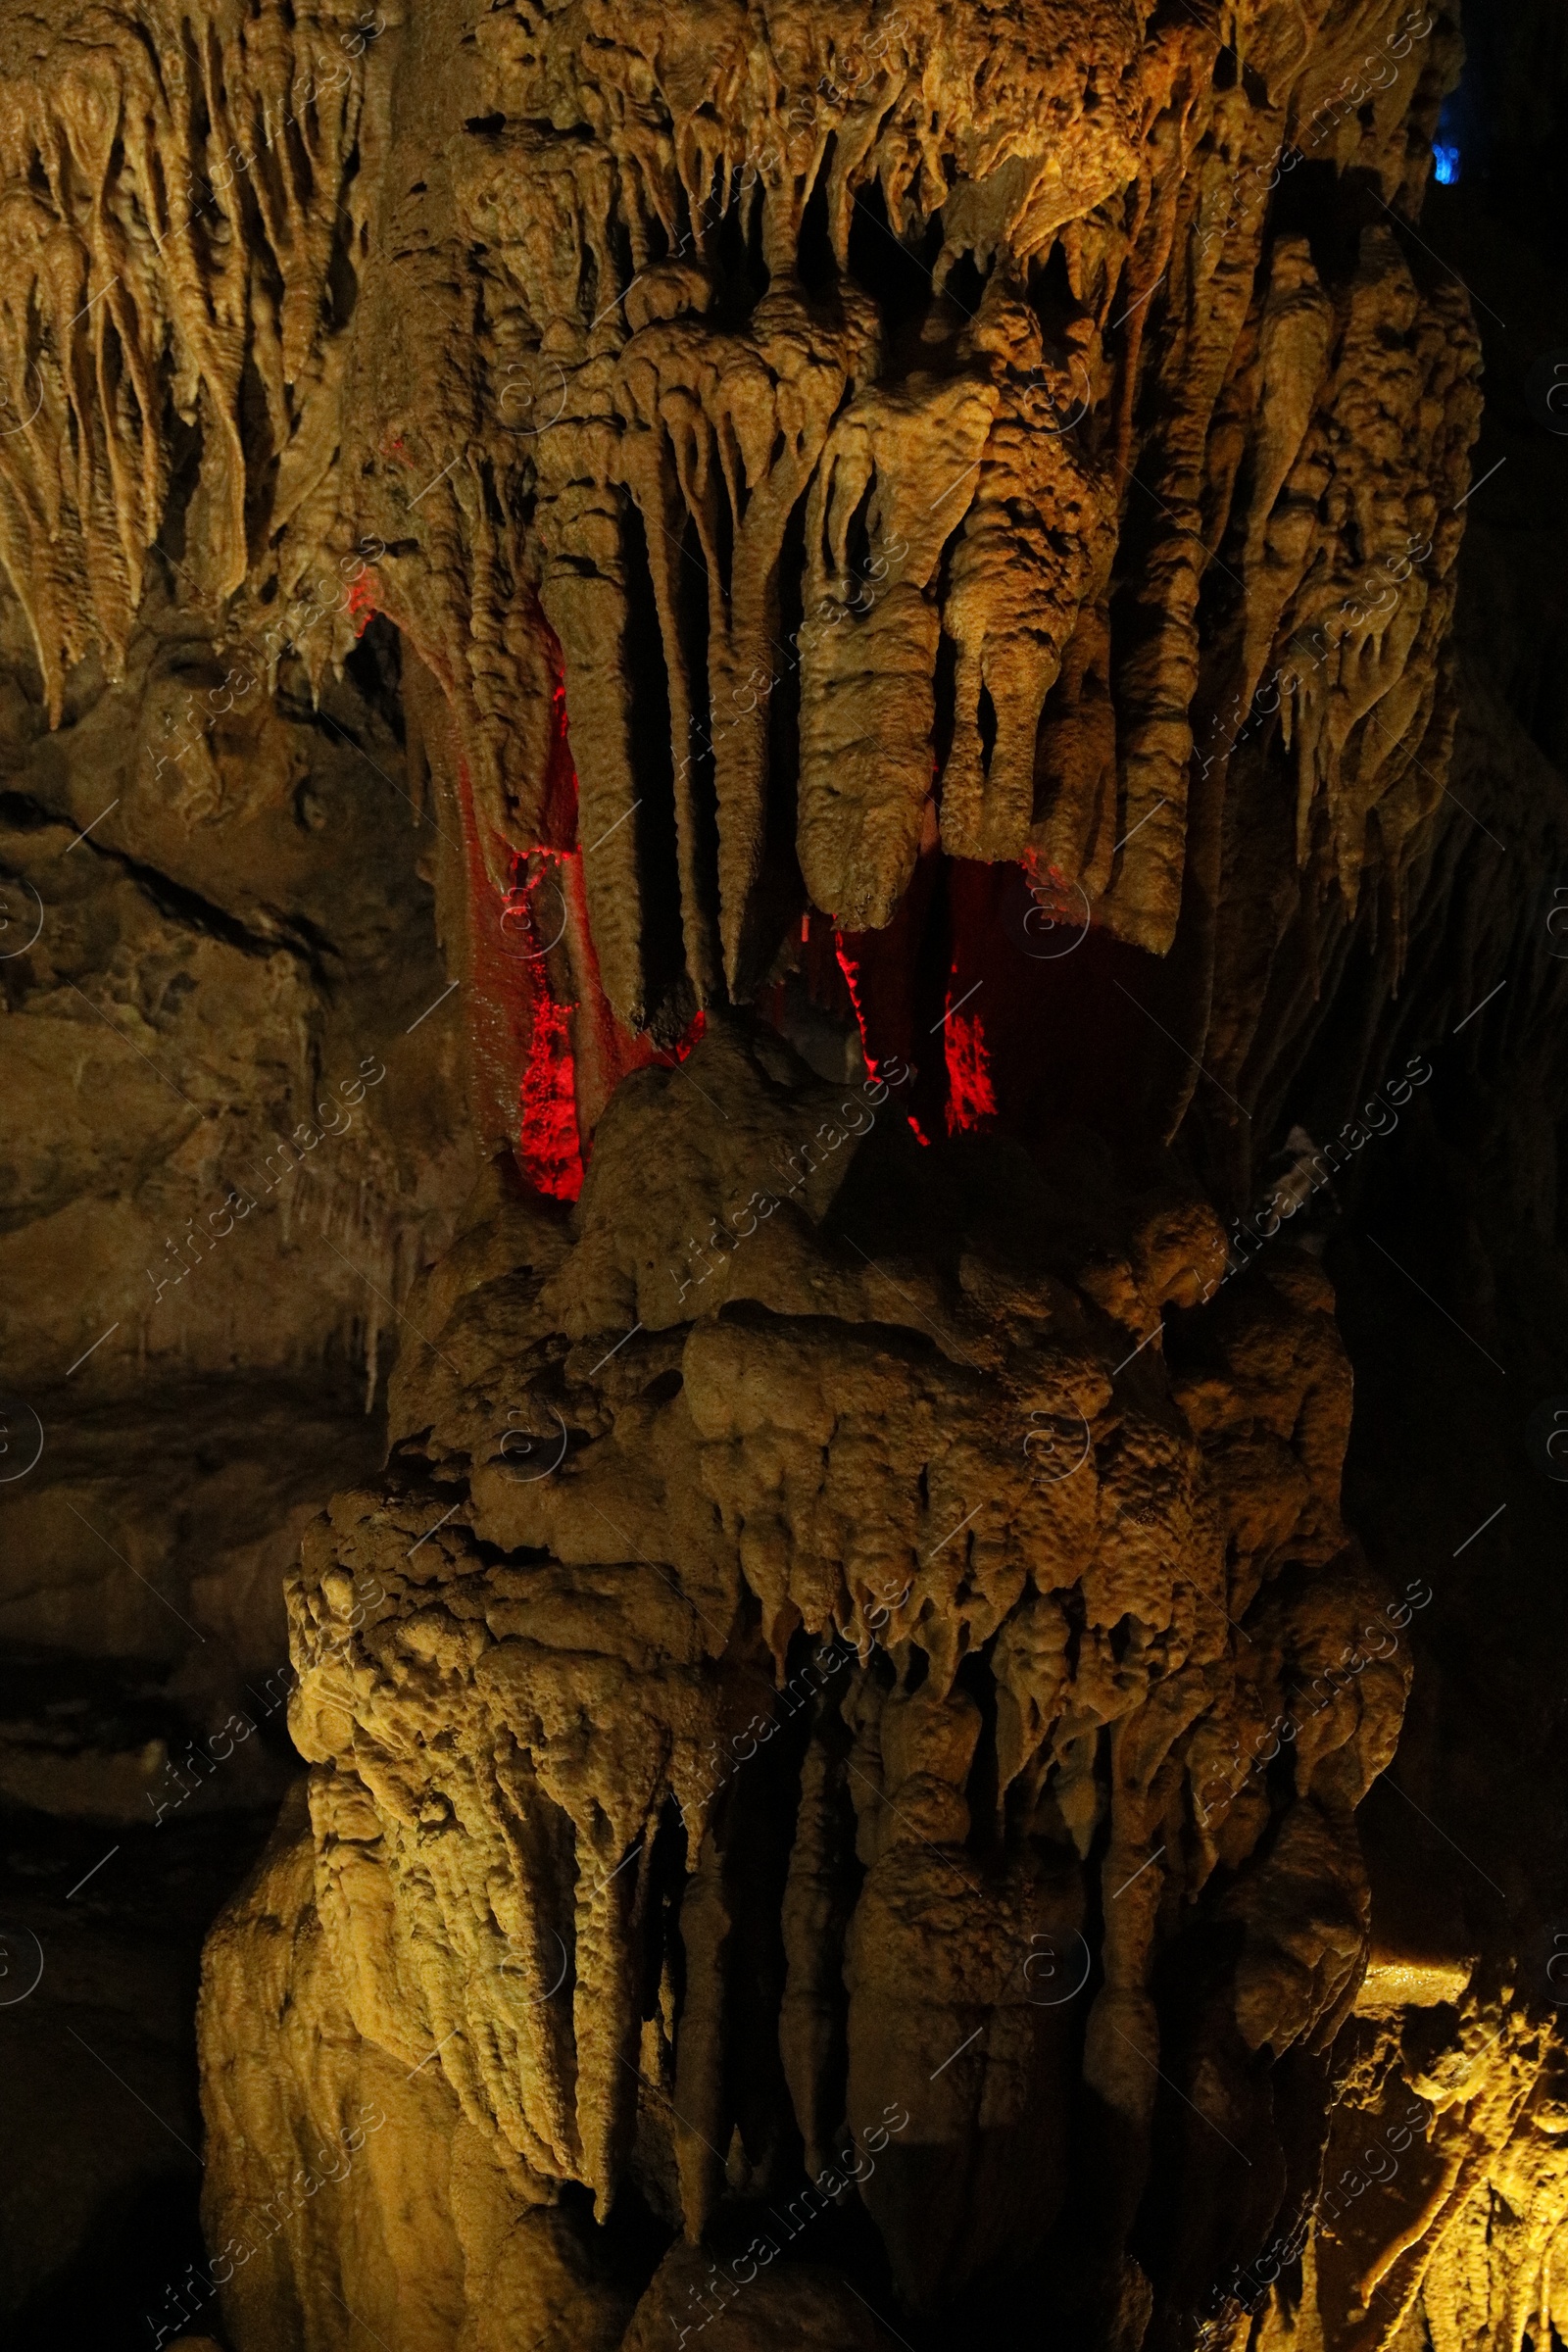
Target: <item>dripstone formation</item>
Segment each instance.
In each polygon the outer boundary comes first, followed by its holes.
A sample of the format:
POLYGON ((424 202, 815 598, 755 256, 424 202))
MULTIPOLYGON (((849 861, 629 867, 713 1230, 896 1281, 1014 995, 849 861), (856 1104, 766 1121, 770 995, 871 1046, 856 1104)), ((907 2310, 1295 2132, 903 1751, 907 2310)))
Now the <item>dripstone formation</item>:
MULTIPOLYGON (((1467 303, 1450 278, 1418 283, 1396 225, 1417 205, 1457 43, 1442 9, 1331 10, 1313 29, 1269 9, 1227 16, 1073 4, 1023 10, 558 9, 213 12, 195 26, 152 13, 9 34, 7 370, 21 422, 0 443, 0 540, 57 710, 64 664, 95 643, 120 665, 181 453, 182 570, 246 658, 274 668, 289 644, 318 679, 374 605, 439 688, 450 824, 484 956, 521 860, 561 859, 564 927, 532 1021, 536 1059, 562 1054, 550 1008, 573 1004, 576 1104, 590 1127, 641 1031, 668 1044, 703 1006, 753 996, 811 905, 846 934, 887 927, 922 858, 1026 861, 1093 904, 1099 933, 1166 956, 1186 898, 1198 908, 1183 1028, 1203 1027, 1232 770, 1250 783, 1261 749, 1291 777, 1292 823, 1236 896, 1235 921, 1273 932, 1277 887, 1381 893, 1396 939, 1407 861, 1435 804, 1452 716, 1440 674, 1478 395, 1467 303)), ((517 1138, 516 1069, 493 1079, 492 1124, 517 1138)))
MULTIPOLYGON (((338 1498, 289 1592, 315 1865, 284 1863, 210 1954, 204 2047, 220 2149, 207 2191, 215 2230, 239 2228, 280 2109, 299 2147, 395 2066, 462 2137, 490 2193, 535 2207, 580 2181, 603 2221, 625 2182, 691 2238, 766 2213, 891 2113, 904 2123, 861 2194, 906 2295, 940 2303, 985 2268, 1028 2261, 1071 2206, 1099 2286, 1148 2300, 1123 2236, 1150 2177, 1190 2230, 1189 2292, 1220 2268, 1233 2201, 1301 2196, 1269 2088, 1270 2063, 1328 2039, 1355 1999, 1368 1926, 1354 1809, 1396 1739, 1409 1654, 1337 1516, 1349 1386, 1322 1275, 1288 1248, 1265 1284, 1200 1305, 1223 1270, 1223 1238, 1202 1205, 1155 1192, 1108 1216, 1091 1166, 1045 1184, 1011 1149, 975 1141, 931 1159, 858 1091, 828 1090, 774 1044, 718 1033, 680 1069, 633 1076, 606 1113, 574 1221, 497 1200, 409 1309, 425 1338, 397 1373, 388 1486, 338 1498), (316 1956, 273 1995, 347 2020, 326 2072, 277 2017, 262 2049, 243 1979, 281 1935, 316 1956), (753 1200, 698 1316, 678 1294, 685 1224, 753 1200), (1203 2102, 1172 2145, 1153 2138, 1158 2081, 1174 2064, 1203 2102), (1180 1372, 1138 1347, 1168 1305, 1185 1332, 1180 1372)), ((328 2289, 354 2302, 368 2248, 343 2243, 329 2207, 298 2225, 309 2340, 337 2341, 328 2289)), ((419 2234, 394 2244, 381 2295, 454 2258, 419 2234)), ((232 2290, 259 2343, 275 2342, 276 2280, 268 2271, 232 2290)))
POLYGON ((484 1170, 460 1219, 435 1200, 383 1293, 398 1333, 385 1459, 316 1517, 286 1588, 298 1782, 261 1867, 210 1937, 201 2005, 209 2285, 238 2352, 639 2352, 707 2332, 717 2351, 1046 2338, 1092 2352, 1435 2352, 1546 2340, 1567 2110, 1548 2009, 1515 1997, 1510 1958, 1425 1912, 1359 1816, 1396 1752, 1430 1582, 1379 1574, 1341 1512, 1353 1390, 1321 1226, 1355 1152, 1272 1122, 1352 987, 1367 1006, 1348 1081, 1423 1117, 1424 1054, 1366 1067, 1400 1021, 1453 1010, 1427 950, 1461 884, 1437 856, 1458 706, 1447 656, 1481 392, 1470 300, 1414 232, 1461 46, 1449 2, 724 1, 47 5, 0 24, 0 554, 44 726, 71 716, 82 663, 137 702, 136 792, 192 830, 225 817, 278 710, 364 696, 391 780, 435 838, 423 869, 466 1037, 461 1146, 484 1170), (147 664, 174 611, 203 648, 188 684, 147 664))

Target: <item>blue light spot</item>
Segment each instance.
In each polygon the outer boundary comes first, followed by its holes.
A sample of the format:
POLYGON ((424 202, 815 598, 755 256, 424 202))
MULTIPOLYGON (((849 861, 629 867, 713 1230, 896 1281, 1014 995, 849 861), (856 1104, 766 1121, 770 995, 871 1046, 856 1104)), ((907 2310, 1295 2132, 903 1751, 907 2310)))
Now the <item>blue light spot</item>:
POLYGON ((1434 146, 1435 177, 1439 185, 1449 185, 1456 183, 1460 176, 1460 150, 1456 145, 1439 143, 1434 146))

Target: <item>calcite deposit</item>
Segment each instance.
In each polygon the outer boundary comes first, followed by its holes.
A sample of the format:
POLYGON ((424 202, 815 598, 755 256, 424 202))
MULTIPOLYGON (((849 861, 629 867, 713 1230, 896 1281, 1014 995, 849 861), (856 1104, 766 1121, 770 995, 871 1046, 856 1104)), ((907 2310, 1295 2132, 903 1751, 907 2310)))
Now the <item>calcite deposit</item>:
POLYGON ((0 439, 0 542, 58 710, 65 664, 94 644, 122 662, 153 541, 174 523, 188 578, 248 661, 294 644, 318 678, 374 604, 448 700, 468 855, 504 896, 515 861, 549 846, 576 860, 574 990, 668 1042, 699 1008, 754 992, 808 900, 847 932, 887 925, 931 839, 956 859, 1032 859, 1091 897, 1107 933, 1164 954, 1187 887, 1213 896, 1222 783, 1268 713, 1295 777, 1294 863, 1352 904, 1367 872, 1397 906, 1451 722, 1439 676, 1476 405, 1476 347, 1462 289, 1415 278, 1395 223, 1418 199, 1455 35, 1441 8, 1330 10, 1307 38, 1263 8, 1217 25, 1099 0, 997 12, 956 7, 514 7, 468 16, 452 0, 352 15, 343 7, 211 12, 199 39, 157 11, 11 25, 3 109, 8 248, 3 363, 21 422, 0 439), (1269 193, 1294 170, 1365 192, 1333 253, 1269 193), (1371 41, 1379 95, 1349 109, 1341 88, 1371 41), (362 604, 344 583, 370 544, 386 548, 362 604))
MULTIPOLYGON (((1129 1199, 1087 1148, 1045 1177, 1000 1140, 920 1152, 887 1079, 829 1089, 770 1034, 724 1023, 680 1066, 630 1077, 603 1116, 583 1199, 568 1216, 489 1181, 459 1243, 409 1308, 420 1341, 397 1371, 387 1482, 336 1499, 290 1585, 296 1743, 311 1761, 310 1813, 266 1892, 267 1949, 301 1953, 269 1998, 294 2011, 286 2092, 241 1994, 263 1900, 222 1930, 210 1961, 204 2047, 219 2134, 208 2223, 225 2238, 256 2201, 256 2151, 322 2132, 349 2091, 416 2078, 492 2186, 531 2212, 580 2182, 603 2223, 627 2185, 692 2238, 782 2200, 901 2111, 904 2125, 859 2191, 911 2303, 940 2306, 986 2268, 1036 2261, 1067 2215, 1088 2234, 1073 2292, 1094 2302, 1150 2294, 1125 2234, 1146 2185, 1192 2215, 1188 2285, 1221 2266, 1241 2200, 1259 2214, 1307 2184, 1270 2108, 1270 2068, 1328 2041, 1353 2005, 1366 1954, 1368 1894, 1353 1813, 1395 1745, 1408 1678, 1410 1604, 1378 1588, 1342 1526, 1336 1501, 1350 1394, 1327 1287, 1309 1255, 1283 1248, 1267 1278, 1221 1296, 1225 1240, 1208 1210, 1167 1179, 1129 1199), (1154 2128, 1162 2078, 1192 2118, 1166 2139, 1154 2128), (310 2053, 333 2013, 331 2089, 310 2053), (692 1222, 729 1239, 692 1257, 692 1222), (381 1597, 349 1629, 366 1580, 381 1597)), ((444 2252, 422 2231, 390 2258, 423 2278, 444 2252)), ((235 2308, 270 2336, 250 2280, 235 2308)), ((302 2341, 339 2341, 320 2308, 302 2341)))
MULTIPOLYGON (((394 1344, 384 1460, 340 1445, 285 1584, 297 1778, 263 1861, 212 1932, 201 1998, 208 2318, 244 2352, 640 2352, 710 2329, 719 2351, 1057 2338, 1076 2352, 1544 2352, 1568 2193, 1551 2001, 1518 1993, 1517 1936, 1413 1894, 1382 1803, 1434 1584, 1381 1574, 1341 1507, 1354 1398, 1322 1228, 1350 1160, 1279 1116, 1338 1016, 1349 1079, 1404 1112, 1466 998, 1437 966, 1462 888, 1443 810, 1458 706, 1447 658, 1481 397, 1471 299, 1415 229, 1461 48, 1453 0, 643 0, 34 1, 0 18, 0 573, 26 784, 0 806, 7 877, 55 917, 8 995, 41 1068, 71 987, 155 1067, 184 998, 214 971, 269 1113, 332 1136, 348 1003, 397 1104, 316 1200, 332 1251, 330 1344, 354 1296, 368 1411, 394 1344), (69 956, 52 862, 101 706, 122 790, 94 822, 128 929, 69 956), (326 829, 349 773, 368 797, 334 856, 350 923, 292 836, 326 829), (372 773, 418 830, 418 867, 384 853, 372 773), (220 850, 270 840, 241 917, 220 850), (172 928, 188 988, 144 985, 172 928)), ((123 1134, 96 1190, 139 1199, 171 1148, 214 1177, 250 1110, 192 1096, 123 1134)), ((288 1360, 305 1308, 257 1273, 262 1301, 181 1324, 181 1362, 288 1360)), ((16 1187, 29 1214, 65 1182, 33 1153, 16 1187)))

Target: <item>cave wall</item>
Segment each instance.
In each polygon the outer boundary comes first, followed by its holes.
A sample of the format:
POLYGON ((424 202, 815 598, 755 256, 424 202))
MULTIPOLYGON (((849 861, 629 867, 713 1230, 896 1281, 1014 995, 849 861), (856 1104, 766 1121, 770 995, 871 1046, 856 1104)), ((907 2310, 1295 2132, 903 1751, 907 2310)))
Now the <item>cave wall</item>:
MULTIPOLYGON (((685 2340, 954 2343, 1042 2315, 1073 2344, 1546 2348, 1562 2191, 1552 1960, 1558 1904, 1552 1479, 1509 1373, 1552 1390, 1562 1006, 1548 894, 1563 860, 1558 597, 1543 512, 1476 524, 1496 430, 1535 475, 1544 429, 1488 300, 1539 304, 1518 222, 1550 176, 1552 37, 1529 18, 1465 86, 1531 129, 1486 202, 1421 209, 1463 48, 1448 8, 622 9, 611 6, 168 11, 142 4, 0 24, 5 1048, 19 1100, 3 1235, 9 1430, 44 1443, 5 1500, 15 1678, 0 1792, 19 1820, 186 1832, 290 1789, 267 1852, 210 1938, 201 2005, 207 2248, 145 2325, 224 2328, 240 2351, 685 2340)), ((15 2273, 20 2303, 88 2222, 74 2206, 15 2273)), ((99 2032, 91 1968, 56 2011, 99 2032)), ((37 1926, 74 1933, 63 1880, 37 1926)))

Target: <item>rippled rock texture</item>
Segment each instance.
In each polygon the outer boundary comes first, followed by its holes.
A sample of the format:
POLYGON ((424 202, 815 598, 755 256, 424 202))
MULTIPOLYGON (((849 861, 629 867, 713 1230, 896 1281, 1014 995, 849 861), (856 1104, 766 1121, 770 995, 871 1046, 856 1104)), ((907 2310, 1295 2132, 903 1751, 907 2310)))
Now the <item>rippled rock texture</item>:
MULTIPOLYGON (((1052 1178, 1001 1141, 919 1149, 889 1078, 829 1090, 769 1032, 723 1025, 681 1067, 630 1077, 603 1118, 583 1198, 570 1214, 494 1196, 409 1308, 422 1341, 396 1373, 387 1482, 336 1499, 290 1586, 296 1742, 314 1763, 291 1909, 229 1921, 211 1955, 204 2048, 217 2132, 209 2226, 226 2237, 252 2200, 253 2150, 275 2147, 278 2046, 240 1994, 260 1948, 277 1956, 291 2132, 322 2132, 339 2085, 412 2079, 489 2181, 531 2209, 581 2182, 603 2222, 625 2185, 692 2238, 757 2222, 897 2120, 860 2192, 906 2298, 939 2307, 974 2277, 1056 2256, 1068 2299, 1149 2303, 1124 2236, 1151 2183, 1177 2236, 1176 2304, 1218 2271, 1237 2217, 1305 2196, 1322 2050, 1354 2002, 1367 1951, 1368 1890, 1354 1810, 1394 1748, 1408 1680, 1410 1608, 1372 1580, 1337 1512, 1350 1388, 1326 1284, 1312 1257, 1282 1244, 1266 1278, 1226 1287, 1224 1236, 1203 1204, 1157 1181, 1130 1199, 1085 1138, 1052 1178), (693 1211, 724 1244, 691 1255, 693 1211), (335 2047, 322 2084, 308 2022, 335 2047)), ((305 2340, 338 2341, 328 2307, 305 2340)))
MULTIPOLYGON (((293 641, 316 678, 379 608, 437 684, 476 906, 561 862, 564 938, 529 1022, 535 1063, 559 1062, 563 1007, 572 1007, 578 1105, 590 1125, 628 1056, 615 1023, 672 1042, 699 1008, 757 990, 809 903, 849 934, 889 924, 923 856, 1026 861, 1093 903, 1102 932, 1163 955, 1184 902, 1217 894, 1224 778, 1255 769, 1260 729, 1293 777, 1294 822, 1268 861, 1354 904, 1366 878, 1397 932, 1407 863, 1437 799, 1452 715, 1440 671, 1477 406, 1475 342, 1462 290, 1438 271, 1414 276, 1396 223, 1418 202, 1456 37, 1443 10, 1242 11, 1225 41, 1198 16, 1095 0, 1012 10, 515 6, 482 12, 429 0, 406 12, 125 13, 11 24, 3 120, 9 257, 0 344, 19 422, 0 440, 0 554, 24 605, 54 710, 68 662, 96 645, 122 663, 156 536, 173 522, 186 579, 265 665, 293 641)), ((1271 869, 1242 884, 1251 927, 1270 931, 1271 869)), ((158 758, 174 760, 180 714, 147 707, 158 758)), ((491 1117, 517 1134, 516 1069, 491 1117)))
MULTIPOLYGON (((1414 230, 1460 42, 1448 0, 1207 4, 547 0, 48 5, 0 24, 0 559, 21 787, 1 807, 8 878, 50 918, 8 996, 41 1072, 81 1000, 149 1060, 195 991, 250 1075, 180 1112, 131 1091, 111 1139, 18 1153, 18 1231, 57 1204, 117 1247, 162 1209, 164 1158, 217 1180, 255 1116, 333 1111, 395 1077, 314 1199, 335 1257, 317 1352, 397 1337, 384 1465, 352 1446, 286 1588, 303 1788, 209 1945, 202 2011, 209 2314, 248 2352, 560 2352, 581 2346, 961 2343, 1005 2322, 1098 2352, 1504 2344, 1550 2320, 1559 2082, 1544 2015, 1389 1830, 1387 1784, 1432 1584, 1378 1575, 1340 1515, 1352 1386, 1323 1255, 1323 1202, 1387 1120, 1427 1118, 1428 1052, 1472 995, 1442 950, 1510 936, 1444 810, 1458 708, 1447 656, 1481 393, 1470 300, 1414 230), (353 792, 372 769, 431 836, 416 872, 353 792), (1276 1116, 1303 1085, 1351 1120, 1324 1150, 1276 1116), (86 761, 100 707, 122 789, 91 828, 86 761)), ((292 1366, 317 1304, 294 1292, 290 1193, 247 1302, 212 1274, 181 1359, 292 1366)), ((239 1650, 262 1642, 278 1530, 211 1571, 239 1650)), ((303 1452, 276 1497, 289 1539, 327 1479, 303 1452)), ((1532 1038, 1561 1010, 1555 969, 1528 994, 1532 1038)))

